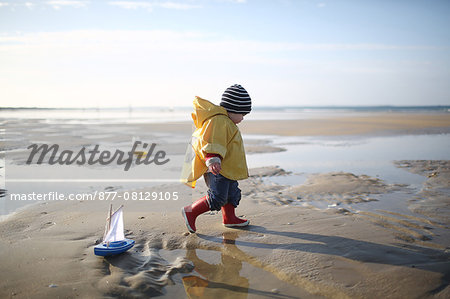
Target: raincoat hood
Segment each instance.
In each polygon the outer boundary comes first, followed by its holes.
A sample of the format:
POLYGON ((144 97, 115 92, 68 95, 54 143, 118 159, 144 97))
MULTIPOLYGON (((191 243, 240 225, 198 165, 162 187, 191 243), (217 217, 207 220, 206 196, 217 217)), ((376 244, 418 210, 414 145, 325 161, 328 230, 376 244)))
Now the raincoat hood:
POLYGON ((223 115, 228 116, 226 109, 220 106, 215 105, 209 101, 201 98, 197 96, 193 102, 194 108, 194 112, 191 114, 196 128, 201 128, 206 120, 207 120, 214 116, 219 115, 223 115))

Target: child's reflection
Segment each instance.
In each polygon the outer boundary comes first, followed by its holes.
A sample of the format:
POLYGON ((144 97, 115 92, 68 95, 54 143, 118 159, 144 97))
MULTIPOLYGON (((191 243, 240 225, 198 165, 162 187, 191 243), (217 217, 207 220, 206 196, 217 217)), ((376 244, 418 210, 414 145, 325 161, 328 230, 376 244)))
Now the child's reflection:
POLYGON ((240 276, 240 272, 242 268, 242 262, 238 259, 232 257, 233 253, 240 252, 235 243, 237 236, 237 232, 227 232, 223 233, 223 247, 217 250, 221 251, 221 264, 210 264, 202 260, 197 256, 196 249, 188 249, 186 258, 192 261, 195 266, 195 271, 203 277, 192 275, 183 277, 183 283, 187 294, 189 298, 247 298, 249 283, 247 278, 240 276))

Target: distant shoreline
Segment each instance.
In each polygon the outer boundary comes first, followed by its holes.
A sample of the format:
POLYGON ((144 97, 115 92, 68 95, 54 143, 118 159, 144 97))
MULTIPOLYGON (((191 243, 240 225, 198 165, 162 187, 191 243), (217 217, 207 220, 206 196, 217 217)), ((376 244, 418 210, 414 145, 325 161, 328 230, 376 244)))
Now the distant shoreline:
MULTIPOLYGON (((296 135, 294 128, 299 127, 302 131, 306 128, 315 128, 314 131, 329 123, 319 135, 337 131, 332 123, 337 121, 338 125, 343 128, 333 135, 339 134, 348 135, 354 134, 354 120, 365 128, 371 127, 376 128, 380 126, 385 129, 423 129, 429 127, 449 127, 450 106, 425 106, 397 107, 379 106, 377 107, 358 107, 354 108, 344 107, 327 108, 275 107, 255 107, 250 114, 246 116, 241 128, 252 127, 252 131, 261 131, 261 123, 269 122, 278 121, 283 129, 278 128, 277 133, 282 132, 289 135, 296 135), (403 125, 399 125, 400 119, 403 125)), ((25 109, 19 108, 0 108, 0 120, 5 121, 14 121, 27 119, 50 124, 96 124, 100 125, 119 124, 155 124, 192 123, 191 115, 192 107, 179 107, 175 108, 161 107, 146 107, 144 108, 103 108, 98 110, 93 108, 29 108, 25 109)), ((307 130, 300 135, 308 135, 311 130, 307 130)))
MULTIPOLYGON (((381 105, 371 106, 373 105, 365 106, 348 106, 344 105, 342 106, 336 105, 338 106, 258 106, 252 107, 253 111, 306 111, 310 110, 319 111, 323 110, 348 111, 362 111, 373 112, 380 111, 378 112, 391 111, 420 111, 424 110, 431 111, 439 111, 450 112, 450 105, 431 105, 409 106, 399 106, 381 105)), ((152 110, 156 109, 171 110, 189 110, 193 108, 189 106, 123 106, 121 107, 45 107, 0 107, 0 111, 9 110, 17 111, 22 110, 50 110, 57 111, 55 110, 68 111, 102 111, 135 110, 133 111, 142 110, 152 110)))

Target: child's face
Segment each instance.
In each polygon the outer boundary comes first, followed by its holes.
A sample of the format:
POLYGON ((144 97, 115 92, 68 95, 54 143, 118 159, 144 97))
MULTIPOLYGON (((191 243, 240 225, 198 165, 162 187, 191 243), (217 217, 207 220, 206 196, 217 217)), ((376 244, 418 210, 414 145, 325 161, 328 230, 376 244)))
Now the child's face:
POLYGON ((243 114, 228 112, 228 113, 229 118, 234 122, 232 123, 238 124, 243 120, 244 116, 243 114))

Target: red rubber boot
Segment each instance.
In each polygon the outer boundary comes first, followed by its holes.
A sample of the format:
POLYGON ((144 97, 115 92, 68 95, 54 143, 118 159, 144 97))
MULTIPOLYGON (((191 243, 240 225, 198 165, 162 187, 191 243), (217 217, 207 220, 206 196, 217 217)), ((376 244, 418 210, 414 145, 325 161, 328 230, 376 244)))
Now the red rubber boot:
POLYGON ((222 212, 223 220, 223 225, 226 227, 241 227, 249 225, 249 220, 243 219, 238 218, 235 214, 235 207, 230 203, 228 203, 221 208, 222 212))
POLYGON ((195 202, 191 205, 187 206, 182 209, 182 214, 185 220, 186 225, 189 231, 189 232, 194 233, 196 232, 195 221, 197 217, 201 214, 206 212, 210 210, 209 204, 207 200, 207 196, 205 196, 195 202))

